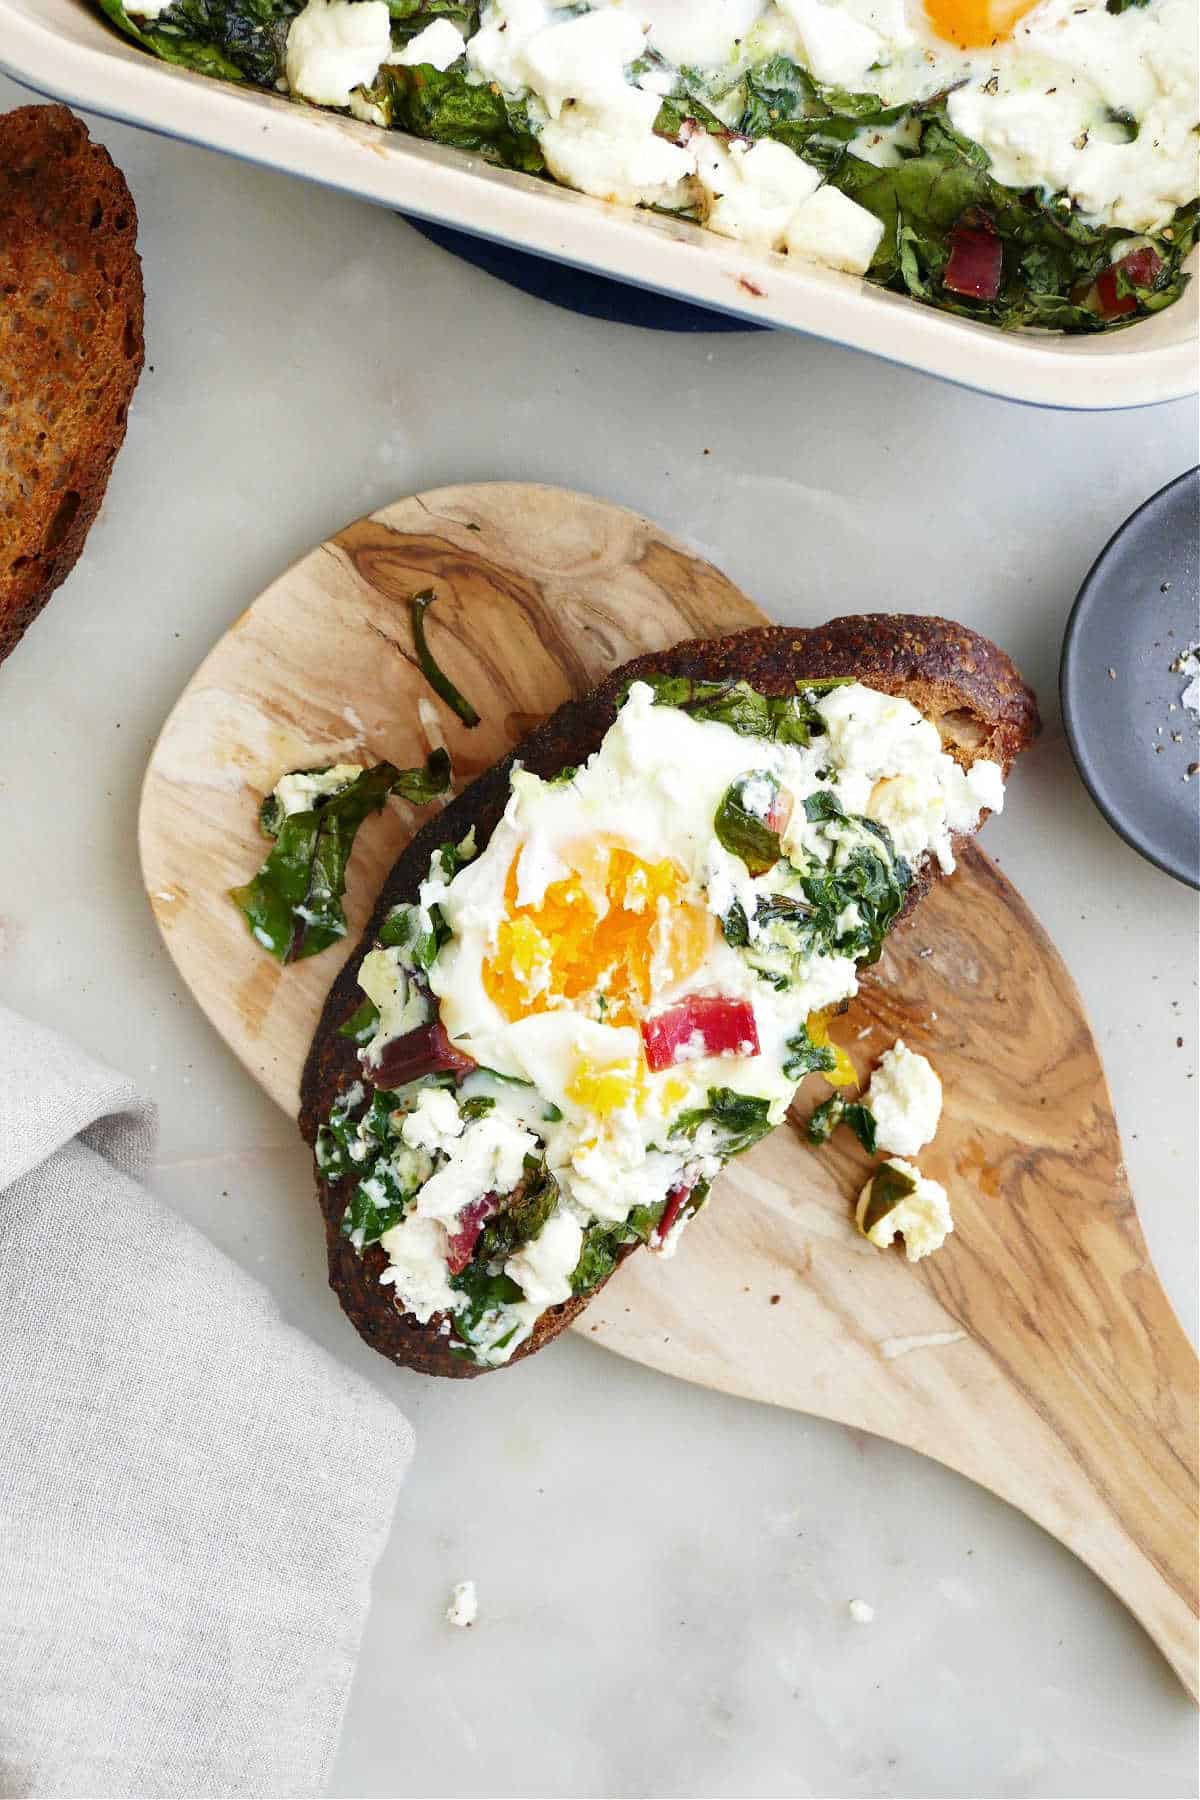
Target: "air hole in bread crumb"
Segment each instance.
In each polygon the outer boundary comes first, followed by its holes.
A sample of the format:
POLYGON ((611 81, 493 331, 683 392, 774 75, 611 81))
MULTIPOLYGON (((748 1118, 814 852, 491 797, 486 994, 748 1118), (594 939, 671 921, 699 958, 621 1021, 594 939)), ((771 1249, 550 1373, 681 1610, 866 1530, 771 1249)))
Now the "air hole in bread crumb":
POLYGON ((943 741, 971 750, 977 749, 985 743, 988 733, 974 714, 967 709, 953 709, 937 715, 935 721, 943 741))
POLYGON ((80 508, 81 496, 79 492, 70 488, 62 495, 48 528, 44 542, 44 551, 50 551, 57 547, 64 539, 80 508))

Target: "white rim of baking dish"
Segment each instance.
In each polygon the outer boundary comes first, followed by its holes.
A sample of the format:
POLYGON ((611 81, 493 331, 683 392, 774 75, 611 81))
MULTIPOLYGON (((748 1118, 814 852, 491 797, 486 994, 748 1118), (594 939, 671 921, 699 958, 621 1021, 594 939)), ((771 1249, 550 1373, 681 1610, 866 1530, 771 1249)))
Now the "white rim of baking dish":
POLYGON ((543 180, 489 165, 480 157, 384 130, 250 88, 242 89, 158 61, 119 35, 87 0, 0 0, 0 68, 34 90, 107 117, 302 177, 366 200, 731 315, 818 336, 968 387, 1036 406, 1081 410, 1111 410, 1157 404, 1190 394, 1197 385, 1197 281, 1174 306, 1125 330, 1085 337, 1012 333, 941 312, 836 271, 748 250, 684 221, 591 199, 543 180))

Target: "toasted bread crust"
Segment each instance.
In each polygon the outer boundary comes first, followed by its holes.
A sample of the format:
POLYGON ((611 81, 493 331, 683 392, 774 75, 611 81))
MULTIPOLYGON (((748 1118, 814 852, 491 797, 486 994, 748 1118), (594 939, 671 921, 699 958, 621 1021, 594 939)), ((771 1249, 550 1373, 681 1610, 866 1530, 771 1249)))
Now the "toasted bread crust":
MULTIPOLYGON (((504 813, 514 761, 546 779, 596 751, 615 716, 619 698, 629 680, 653 674, 712 680, 744 679, 767 694, 791 693, 797 680, 850 675, 883 691, 904 695, 938 724, 949 751, 966 766, 986 756, 1008 769, 1039 730, 1035 698, 1005 654, 989 641, 953 622, 935 618, 875 614, 843 617, 813 631, 767 626, 717 640, 691 640, 627 663, 587 696, 562 705, 508 757, 486 772, 418 833, 390 871, 359 947, 335 981, 325 1006, 302 1077, 300 1127, 310 1146, 339 1089, 359 1077, 356 1049, 336 1029, 358 1006, 357 969, 391 906, 415 900, 434 850, 447 841, 458 842, 473 825, 482 849, 504 813)), ((317 1172, 317 1183, 326 1225, 330 1283, 359 1334, 382 1354, 419 1372, 464 1377, 487 1372, 451 1351, 436 1322, 421 1326, 395 1309, 391 1288, 379 1284, 388 1259, 377 1244, 359 1255, 338 1231, 354 1178, 327 1184, 317 1172)), ((513 1354, 514 1363, 538 1350, 569 1325, 595 1294, 544 1312, 531 1337, 513 1354)), ((937 876, 927 866, 909 896, 909 909, 937 876)))
POLYGON ((19 107, 0 118, 0 657, 6 656, 76 562, 105 492, 111 466, 125 435, 127 410, 143 363, 143 289, 136 240, 137 212, 124 178, 102 146, 92 143, 84 124, 61 105, 19 107))

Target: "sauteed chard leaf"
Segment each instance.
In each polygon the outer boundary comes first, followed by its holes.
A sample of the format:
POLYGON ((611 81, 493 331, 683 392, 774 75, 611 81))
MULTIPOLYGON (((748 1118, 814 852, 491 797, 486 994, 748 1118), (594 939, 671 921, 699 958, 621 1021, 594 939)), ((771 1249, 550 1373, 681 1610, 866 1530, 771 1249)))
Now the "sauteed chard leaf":
POLYGON ((347 866, 358 829, 367 816, 380 810, 392 792, 418 806, 447 791, 451 766, 445 750, 432 751, 423 769, 401 770, 386 762, 361 771, 333 793, 317 795, 311 808, 284 816, 274 796, 268 796, 260 812, 260 824, 275 844, 256 876, 231 892, 231 898, 244 915, 254 938, 279 961, 287 963, 313 956, 345 936, 347 927, 343 906, 347 866))
POLYGON ((456 714, 469 729, 480 724, 480 715, 439 666, 428 644, 424 621, 425 612, 436 602, 437 596, 433 590, 426 590, 413 596, 410 601, 410 611, 414 643, 421 672, 431 687, 456 714))

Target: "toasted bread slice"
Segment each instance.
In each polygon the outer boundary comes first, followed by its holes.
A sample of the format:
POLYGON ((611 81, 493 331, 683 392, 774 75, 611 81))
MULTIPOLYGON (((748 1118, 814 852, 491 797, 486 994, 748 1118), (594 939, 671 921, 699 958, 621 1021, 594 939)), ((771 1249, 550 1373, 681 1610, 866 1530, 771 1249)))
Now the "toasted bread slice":
POLYGON ((104 494, 112 464, 125 435, 127 411, 143 362, 143 288, 136 242, 136 210, 125 180, 104 148, 92 142, 83 123, 62 106, 22 107, 0 117, 0 659, 6 656, 76 562, 104 494))
MULTIPOLYGON (((693 640, 628 663, 581 700, 568 702, 417 834, 390 872, 360 945, 331 988, 302 1078, 301 1130, 310 1145, 337 1095, 361 1076, 355 1046, 337 1030, 361 1002, 356 973, 390 907, 415 900, 435 849, 474 830, 481 849, 503 816, 514 761, 546 779, 598 750, 629 680, 650 675, 683 676, 701 680, 745 680, 766 694, 790 694, 799 680, 847 675, 879 690, 904 696, 937 725, 947 749, 965 768, 983 757, 1000 763, 1006 774, 1039 729, 1035 698, 1005 654, 980 635, 942 618, 865 615, 840 618, 818 629, 755 628, 721 640, 693 640)), ((377 1243, 359 1254, 339 1231, 355 1176, 328 1183, 317 1170, 318 1191, 326 1225, 330 1282, 347 1314, 366 1342, 394 1361, 426 1373, 468 1377, 486 1371, 452 1351, 436 1317, 425 1326, 396 1310, 392 1287, 379 1283, 388 1259, 377 1243)), ((531 1337, 514 1352, 513 1362, 538 1350, 564 1329, 594 1296, 588 1293, 542 1313, 531 1337)), ((907 912, 937 876, 927 862, 908 893, 907 912)))

